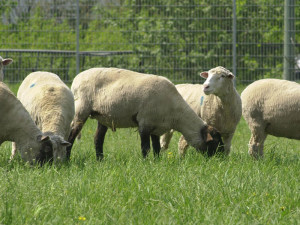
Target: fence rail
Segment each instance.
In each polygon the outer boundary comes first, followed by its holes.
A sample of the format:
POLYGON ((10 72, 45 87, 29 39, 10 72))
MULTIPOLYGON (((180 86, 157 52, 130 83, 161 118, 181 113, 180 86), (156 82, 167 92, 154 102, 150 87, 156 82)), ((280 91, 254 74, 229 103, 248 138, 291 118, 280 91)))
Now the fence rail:
POLYGON ((6 72, 6 77, 12 82, 20 82, 28 73, 40 70, 51 71, 57 74, 59 74, 62 79, 67 82, 71 82, 72 79, 77 72, 74 68, 70 68, 70 61, 75 59, 77 53, 82 58, 81 62, 81 66, 85 68, 85 57, 104 57, 120 55, 125 55, 132 54, 132 51, 81 51, 79 52, 70 50, 66 51, 62 50, 45 50, 23 49, 0 49, 0 52, 6 57, 10 56, 15 55, 14 59, 18 59, 18 64, 12 65, 11 67, 5 68, 6 72), (61 67, 55 67, 55 61, 56 57, 62 57, 65 59, 61 67), (43 59, 47 60, 46 65, 43 60, 43 59), (27 62, 22 59, 28 58, 27 62), (46 67, 42 68, 41 63, 46 67), (30 65, 28 62, 30 60, 30 65), (24 65, 21 64, 24 63, 24 65))
POLYGON ((40 70, 50 71, 56 73, 66 82, 70 82, 78 72, 93 67, 120 67, 147 73, 159 74, 167 77, 176 83, 187 82, 203 82, 199 76, 199 72, 221 65, 233 71, 236 75, 238 83, 249 83, 262 78, 285 78, 293 80, 300 80, 300 44, 300 35, 295 35, 300 29, 300 5, 295 4, 295 0, 285 0, 285 3, 274 0, 269 0, 266 4, 258 0, 252 0, 250 3, 232 0, 169 1, 165 0, 81 0, 74 1, 55 0, 7 0, 0 3, 0 44, 0 56, 5 57, 10 57, 14 59, 14 63, 5 68, 5 82, 19 82, 30 72, 40 70))

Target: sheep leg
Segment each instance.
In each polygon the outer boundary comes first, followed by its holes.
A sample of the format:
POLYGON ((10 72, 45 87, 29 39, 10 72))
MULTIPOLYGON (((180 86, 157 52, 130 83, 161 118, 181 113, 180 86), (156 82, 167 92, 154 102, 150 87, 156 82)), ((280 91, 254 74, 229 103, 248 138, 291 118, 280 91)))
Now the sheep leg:
POLYGON ((15 156, 17 152, 16 143, 14 142, 12 142, 12 149, 10 159, 11 162, 15 156))
POLYGON ((141 144, 142 154, 144 158, 146 158, 150 150, 150 133, 145 131, 146 130, 143 130, 139 129, 139 132, 141 140, 141 144))
POLYGON ((159 157, 160 149, 161 149, 160 142, 160 137, 156 135, 151 134, 152 145, 153 149, 154 157, 159 157))
POLYGON ((169 144, 174 132, 173 130, 170 131, 161 136, 160 141, 161 149, 164 150, 168 149, 169 144))
POLYGON ((225 155, 229 155, 231 147, 231 141, 233 137, 233 134, 229 135, 224 135, 223 138, 224 143, 225 155))
POLYGON ((178 143, 178 152, 181 157, 184 157, 186 153, 186 151, 189 146, 183 135, 181 135, 181 136, 178 143))
POLYGON ((87 117, 84 121, 80 122, 74 122, 69 136, 68 141, 71 145, 66 148, 66 159, 69 160, 70 160, 71 150, 74 142, 77 136, 80 132, 83 126, 87 119, 87 117))
POLYGON ((96 152, 96 156, 97 160, 102 160, 103 158, 103 147, 105 136, 106 133, 108 128, 107 127, 103 125, 98 122, 98 125, 96 133, 94 137, 94 141, 96 152))
POLYGON ((251 133, 252 133, 249 143, 248 148, 249 146, 249 150, 248 152, 253 158, 257 159, 261 157, 263 157, 263 152, 264 142, 267 136, 267 135, 263 129, 259 128, 254 128, 256 129, 251 129, 251 133))

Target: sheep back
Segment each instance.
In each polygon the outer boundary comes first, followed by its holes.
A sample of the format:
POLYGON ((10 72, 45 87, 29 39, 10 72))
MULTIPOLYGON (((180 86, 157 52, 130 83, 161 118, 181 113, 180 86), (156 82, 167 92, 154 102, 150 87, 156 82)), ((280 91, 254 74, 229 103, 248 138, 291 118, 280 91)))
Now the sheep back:
POLYGON ((274 79, 265 79, 256 81, 249 85, 241 94, 243 111, 243 115, 250 127, 257 126, 261 126, 267 134, 269 134, 280 137, 285 137, 293 139, 300 139, 300 134, 299 130, 300 124, 300 86, 298 83, 284 80, 274 79))
POLYGON ((19 88, 17 96, 26 108, 37 125, 42 132, 48 132, 50 131, 63 137, 67 140, 70 130, 70 124, 73 118, 75 113, 74 104, 74 98, 72 93, 68 87, 61 80, 57 75, 49 72, 33 72, 26 77, 19 88))
POLYGON ((5 84, 2 82, 0 82, 0 105, 1 103, 0 112, 0 144, 5 141, 15 141, 22 138, 17 136, 17 135, 21 129, 27 128, 34 134, 38 135, 40 132, 35 126, 29 114, 25 109, 21 103, 5 84))
POLYGON ((141 126, 155 128, 151 133, 157 135, 161 135, 169 129, 178 119, 178 114, 183 115, 186 110, 192 111, 187 104, 179 94, 174 85, 167 79, 161 76, 144 74, 123 69, 113 68, 92 68, 77 75, 73 81, 71 89, 74 95, 75 101, 76 114, 82 114, 92 112, 91 117, 101 121, 102 124, 111 128, 121 128, 141 126))

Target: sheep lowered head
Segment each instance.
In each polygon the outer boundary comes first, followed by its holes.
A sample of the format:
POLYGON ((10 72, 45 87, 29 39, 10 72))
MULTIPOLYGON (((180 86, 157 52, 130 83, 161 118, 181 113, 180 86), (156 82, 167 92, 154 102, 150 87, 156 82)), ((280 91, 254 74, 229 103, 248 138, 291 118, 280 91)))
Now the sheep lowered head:
POLYGON ((206 79, 206 80, 203 85, 203 90, 206 95, 213 94, 218 96, 227 92, 227 91, 223 88, 228 87, 227 83, 233 84, 233 79, 235 76, 230 71, 223 67, 219 66, 212 69, 207 72, 202 72, 201 71, 200 76, 206 79))
POLYGON ((45 132, 44 135, 48 135, 50 137, 50 141, 52 142, 53 155, 54 161, 55 163, 60 162, 62 162, 66 160, 66 147, 70 146, 71 144, 63 139, 64 138, 58 135, 54 135, 54 133, 50 132, 45 132))
POLYGON ((21 157, 26 161, 30 163, 34 163, 34 161, 42 165, 47 162, 50 162, 50 164, 53 160, 53 146, 52 141, 51 141, 49 136, 43 135, 39 135, 38 137, 37 135, 37 140, 29 150, 19 152, 21 153, 21 157), (35 157, 32 157, 32 153, 35 154, 35 157), (33 161, 31 160, 34 159, 33 161))
POLYGON ((217 153, 224 153, 225 149, 224 148, 224 144, 222 140, 221 135, 214 127, 210 126, 205 126, 201 131, 202 139, 206 141, 201 145, 199 149, 196 149, 199 151, 204 154, 206 154, 210 157, 216 154, 217 153))
POLYGON ((36 138, 37 140, 31 143, 30 147, 24 147, 20 148, 20 153, 23 160, 30 163, 30 164, 34 164, 36 162, 42 165, 47 162, 51 163, 54 161, 55 163, 59 162, 63 162, 66 158, 66 147, 70 145, 70 143, 64 140, 61 136, 56 135, 52 135, 50 132, 46 132, 41 135, 38 135, 36 138))

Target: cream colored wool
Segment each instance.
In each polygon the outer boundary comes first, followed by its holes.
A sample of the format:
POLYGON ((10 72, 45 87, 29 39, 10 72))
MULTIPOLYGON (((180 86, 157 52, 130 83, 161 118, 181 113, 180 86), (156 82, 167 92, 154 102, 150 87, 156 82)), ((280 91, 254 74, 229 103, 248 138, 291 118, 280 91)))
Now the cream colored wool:
POLYGON ((5 141, 11 141, 15 142, 18 149, 23 160, 32 163, 40 158, 41 154, 45 151, 51 150, 51 142, 49 143, 47 136, 43 138, 43 134, 34 123, 27 111, 21 103, 9 89, 4 83, 0 82, 0 141, 0 145, 5 141))
POLYGON ((96 119, 102 124, 114 130, 117 128, 140 127, 144 129, 150 130, 152 134, 159 136, 172 128, 182 133, 190 144, 198 149, 204 142, 200 134, 200 130, 207 124, 199 118, 183 99, 174 86, 168 79, 160 76, 144 74, 123 69, 113 68, 92 68, 77 75, 73 81, 71 89, 74 95, 75 101, 75 115, 73 123, 73 128, 77 124, 84 124, 86 120, 90 115, 92 119, 96 119))
MULTIPOLYGON (((71 129, 71 123, 75 114, 74 103, 74 98, 71 91, 56 74, 48 72, 39 71, 31 73, 26 77, 19 88, 17 95, 18 98, 30 114, 35 123, 43 133, 49 133, 51 139, 54 143, 54 161, 61 161, 65 159, 66 155, 66 148, 69 144, 63 139, 67 140, 71 129)), ((12 158, 16 151, 13 148, 12 158)))
MULTIPOLYGON (((184 99, 200 118, 204 120, 207 124, 216 128, 220 132, 224 142, 225 153, 229 154, 231 146, 231 141, 242 114, 242 106, 241 99, 234 86, 233 81, 234 75, 228 70, 220 66, 210 70, 210 71, 201 73, 202 75, 206 74, 207 81, 203 85, 199 84, 180 84, 175 86, 184 99), (205 86, 207 90, 208 96, 204 91, 205 86)), ((178 150, 180 155, 185 155, 188 145, 183 136, 179 139, 178 150)), ((167 149, 172 135, 172 130, 161 137, 161 143, 162 149, 167 149)))
POLYGON ((242 93, 241 96, 243 104, 243 115, 251 131, 251 137, 249 143, 249 154, 255 158, 262 157, 263 155, 263 150, 264 142, 268 134, 278 137, 283 137, 300 140, 300 134, 299 130, 300 124, 300 86, 298 83, 284 80, 274 79, 263 79, 254 82, 247 87, 242 93))

